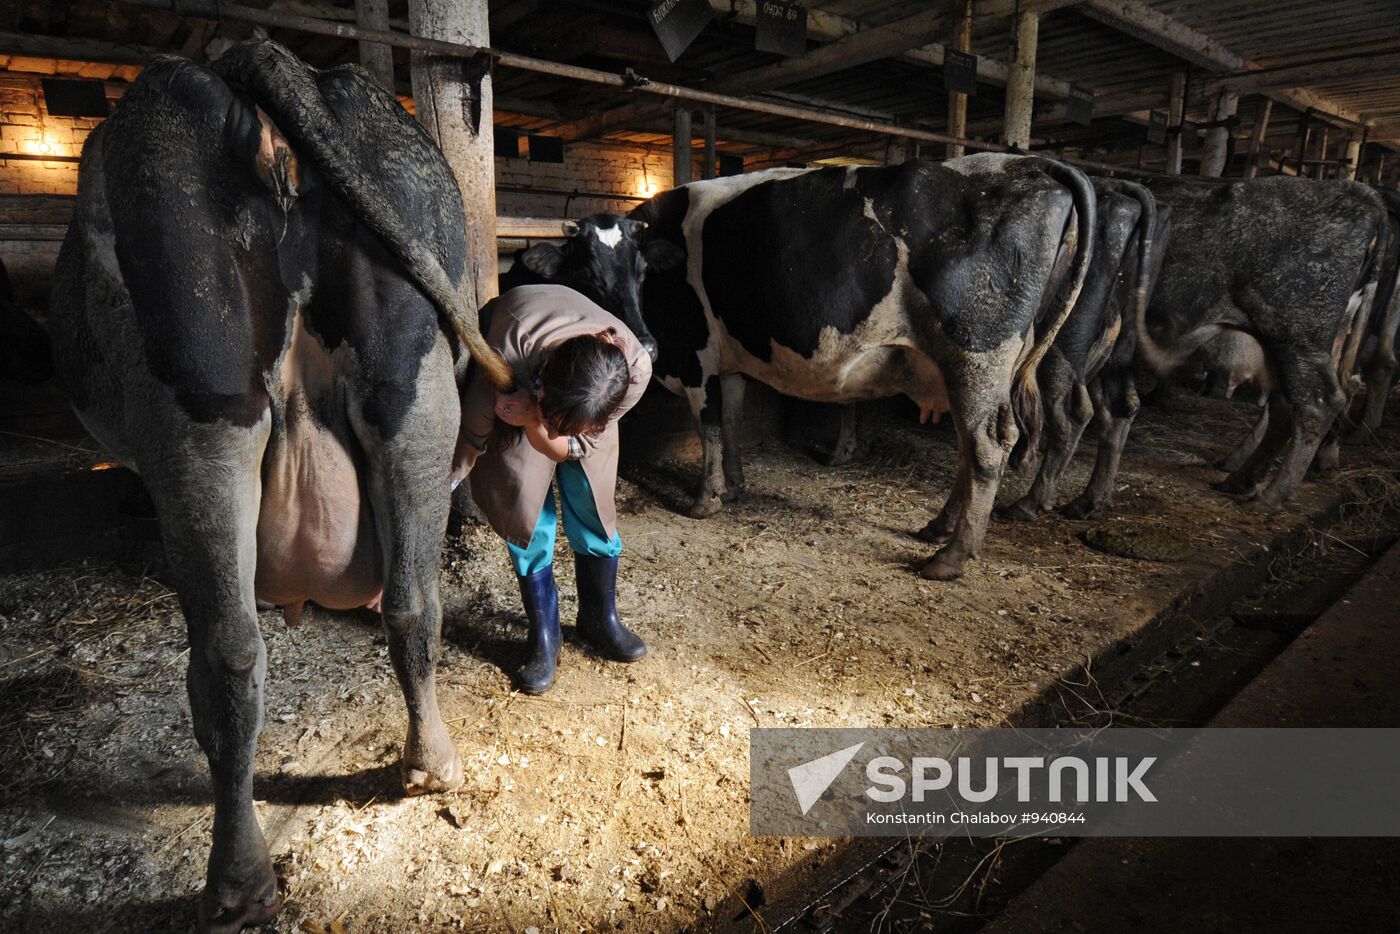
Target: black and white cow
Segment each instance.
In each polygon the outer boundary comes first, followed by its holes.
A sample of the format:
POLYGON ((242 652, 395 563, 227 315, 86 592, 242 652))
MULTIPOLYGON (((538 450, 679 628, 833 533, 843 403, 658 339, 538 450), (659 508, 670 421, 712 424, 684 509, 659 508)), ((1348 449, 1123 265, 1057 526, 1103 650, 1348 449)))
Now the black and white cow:
POLYGON ((440 650, 439 565, 448 508, 449 470, 460 423, 454 354, 465 346, 502 388, 511 381, 503 361, 482 342, 474 315, 456 294, 465 264, 461 198, 441 152, 393 98, 356 65, 316 72, 271 41, 236 45, 210 68, 168 57, 149 65, 84 147, 77 207, 57 264, 52 313, 57 368, 81 420, 106 447, 143 476, 157 509, 169 570, 179 595, 191 644, 187 681, 196 737, 207 756, 214 785, 213 843, 200 910, 201 930, 234 931, 269 918, 281 907, 277 881, 252 805, 254 751, 261 723, 266 654, 258 626, 257 600, 282 605, 290 622, 307 599, 335 609, 378 603, 410 717, 401 774, 408 793, 449 789, 463 780, 463 764, 438 712, 433 673, 440 650))
POLYGON ((1095 177, 1098 222, 1092 262, 1078 300, 1040 366, 1039 379, 1046 420, 1044 447, 1035 479, 1026 495, 998 513, 1006 519, 1031 519, 1054 508, 1058 484, 1090 420, 1096 422, 1098 443, 1094 470, 1084 491, 1061 509, 1069 518, 1097 518, 1109 504, 1124 444, 1139 406, 1133 371, 1137 344, 1135 304, 1148 301, 1165 253, 1170 208, 1158 209, 1151 193, 1137 183, 1095 177))
POLYGON ((659 348, 654 377, 690 401, 704 449, 702 487, 691 514, 712 515, 744 483, 737 431, 745 376, 802 399, 843 402, 904 394, 918 404, 927 419, 951 411, 959 439, 959 474, 944 510, 919 534, 944 546, 920 571, 926 578, 955 579, 981 543, 1000 478, 1021 426, 1033 435, 1040 429, 1035 370, 1081 288, 1091 256, 1095 209, 1092 187, 1081 172, 1043 158, 972 157, 955 169, 915 160, 896 167, 781 169, 693 183, 658 195, 630 215, 647 223, 646 244, 662 240, 681 249, 685 260, 672 271, 652 271, 643 285, 643 319, 659 348), (1048 308, 1061 275, 1073 282, 1056 307, 1048 308), (1037 338, 1034 324, 1043 317, 1047 324, 1037 338))
POLYGON ((537 243, 516 252, 511 268, 500 277, 499 286, 502 293, 521 285, 550 283, 573 288, 626 322, 654 361, 657 354, 656 341, 646 329, 642 314, 641 287, 649 268, 660 270, 674 268, 683 258, 678 248, 664 240, 643 241, 646 223, 609 213, 599 213, 575 221, 564 221, 561 228, 567 239, 562 248, 548 242, 537 243))
POLYGON ((1377 189, 1387 208, 1389 239, 1371 317, 1371 325, 1361 354, 1367 392, 1362 424, 1373 432, 1380 427, 1386 402, 1393 387, 1400 348, 1400 291, 1397 281, 1400 277, 1400 192, 1388 189, 1377 189))
POLYGON ((1172 232, 1163 267, 1138 337, 1142 357, 1161 374, 1193 358, 1225 377, 1228 384, 1252 383, 1269 392, 1267 417, 1235 460, 1237 466, 1218 488, 1245 496, 1255 508, 1271 511, 1296 493, 1322 442, 1353 390, 1353 370, 1376 291, 1388 234, 1384 205, 1374 191, 1359 183, 1280 177, 1219 181, 1160 176, 1147 182, 1154 196, 1172 209, 1172 232), (1260 488, 1274 462, 1281 457, 1280 467, 1267 487, 1260 488))

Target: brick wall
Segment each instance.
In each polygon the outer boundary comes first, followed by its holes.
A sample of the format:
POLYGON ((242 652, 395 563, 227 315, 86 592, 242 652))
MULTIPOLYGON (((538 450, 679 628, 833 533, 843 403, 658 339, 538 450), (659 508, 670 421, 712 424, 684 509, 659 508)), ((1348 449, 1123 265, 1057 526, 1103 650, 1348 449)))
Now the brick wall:
MULTIPOLYGON (((0 194, 72 194, 76 191, 78 165, 64 159, 80 155, 83 141, 100 120, 93 118, 52 117, 45 106, 39 75, 0 74, 0 194), (60 161, 37 161, 31 158, 12 158, 17 156, 40 157, 46 155, 58 157, 60 161)), ((114 85, 108 85, 109 97, 114 98, 119 93, 114 85)))
MULTIPOLYGON (((653 193, 670 187, 672 175, 670 149, 594 142, 566 146, 563 163, 543 163, 524 158, 496 158, 499 214, 512 216, 577 217, 600 211, 627 212, 638 202, 605 196, 642 195, 648 182, 653 193)), ((77 185, 77 163, 4 157, 10 155, 71 157, 79 155, 85 138, 99 119, 51 117, 44 106, 39 74, 0 73, 0 195, 75 194, 77 185)), ((120 93, 120 85, 108 83, 108 90, 113 99, 120 93)))

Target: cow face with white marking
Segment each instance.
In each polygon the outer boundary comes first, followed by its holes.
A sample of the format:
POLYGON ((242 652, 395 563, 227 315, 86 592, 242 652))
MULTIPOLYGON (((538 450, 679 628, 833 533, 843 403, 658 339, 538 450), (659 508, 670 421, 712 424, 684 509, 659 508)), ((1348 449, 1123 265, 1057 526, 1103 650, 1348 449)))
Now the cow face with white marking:
POLYGON ((518 262, 530 273, 544 281, 573 288, 621 319, 638 338, 642 346, 654 360, 657 353, 657 344, 642 318, 641 294, 643 281, 649 268, 670 269, 683 260, 683 252, 673 244, 659 240, 643 243, 641 236, 647 224, 603 212, 576 222, 564 221, 564 231, 569 237, 562 248, 545 242, 531 246, 519 255, 518 262))

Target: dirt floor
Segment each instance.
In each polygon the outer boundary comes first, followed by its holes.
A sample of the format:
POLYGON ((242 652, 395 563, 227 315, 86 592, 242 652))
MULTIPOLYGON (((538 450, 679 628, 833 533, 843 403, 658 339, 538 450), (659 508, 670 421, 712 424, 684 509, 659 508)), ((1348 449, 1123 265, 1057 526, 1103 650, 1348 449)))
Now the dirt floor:
MULTIPOLYGON (((1027 525, 994 525, 982 557, 953 585, 923 581, 912 571, 931 551, 909 534, 929 520, 952 483, 952 434, 887 418, 875 427, 870 457, 846 468, 825 468, 778 440, 748 451, 749 494, 717 517, 699 522, 678 514, 699 468, 687 455, 625 469, 620 494, 625 553, 620 608, 653 649, 639 665, 609 664, 566 642, 556 689, 541 699, 512 694, 507 672, 519 662, 524 638, 519 598, 498 539, 474 525, 453 536, 444 555, 445 629, 438 695, 468 769, 461 792, 433 798, 400 799, 396 764, 406 718, 375 616, 313 611, 297 630, 264 613, 270 672, 255 799, 289 902, 274 931, 706 929, 734 919, 762 887, 821 865, 840 841, 762 838, 748 835, 748 731, 755 726, 994 726, 1077 666, 1135 630, 1189 584, 1247 555, 1334 496, 1368 464, 1394 462, 1395 426, 1377 444, 1344 447, 1344 473, 1308 487, 1284 515, 1262 518, 1207 487, 1219 474, 1206 465, 1246 431, 1251 408, 1185 395, 1169 411, 1146 410, 1131 438, 1115 509, 1191 543, 1189 561, 1151 564, 1092 551, 1078 537, 1093 524, 1050 517, 1027 525)), ((0 928, 39 931, 188 930, 203 877, 212 819, 206 765, 193 739, 184 691, 184 629, 173 594, 140 568, 94 564, 0 580, 0 838, 0 928)), ((573 615, 572 563, 558 562, 565 630, 573 615)), ((1094 450, 1083 447, 1061 498, 1082 489, 1094 450)))

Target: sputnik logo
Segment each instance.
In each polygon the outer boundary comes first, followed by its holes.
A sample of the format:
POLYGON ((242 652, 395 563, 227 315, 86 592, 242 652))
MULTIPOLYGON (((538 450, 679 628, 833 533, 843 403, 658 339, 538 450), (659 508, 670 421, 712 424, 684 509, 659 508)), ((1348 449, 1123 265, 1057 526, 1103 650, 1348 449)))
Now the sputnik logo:
POLYGON ((865 744, 863 742, 814 759, 789 769, 788 774, 804 817, 865 744))

